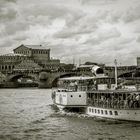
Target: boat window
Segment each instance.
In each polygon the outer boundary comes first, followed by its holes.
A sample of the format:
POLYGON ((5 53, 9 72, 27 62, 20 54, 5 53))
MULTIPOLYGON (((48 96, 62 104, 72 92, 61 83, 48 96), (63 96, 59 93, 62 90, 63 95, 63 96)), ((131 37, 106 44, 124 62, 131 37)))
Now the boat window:
POLYGON ((103 114, 103 110, 101 110, 101 114, 103 114))
POLYGON ((95 108, 95 112, 96 114, 96 110, 95 108))
POLYGON ((110 115, 112 115, 112 111, 109 111, 110 115))
POLYGON ((106 116, 108 113, 106 109, 105 112, 106 116))
POLYGON ((94 113, 94 109, 92 109, 92 113, 94 113))
POLYGON ((81 95, 78 96, 81 97, 81 95))
POLYGON ((73 95, 70 96, 73 97, 73 95))
POLYGON ((89 108, 89 112, 91 112, 91 108, 89 108))
POLYGON ((118 115, 118 112, 116 111, 113 112, 115 113, 113 114, 118 115))
POLYGON ((98 110, 98 114, 100 114, 100 110, 98 110))

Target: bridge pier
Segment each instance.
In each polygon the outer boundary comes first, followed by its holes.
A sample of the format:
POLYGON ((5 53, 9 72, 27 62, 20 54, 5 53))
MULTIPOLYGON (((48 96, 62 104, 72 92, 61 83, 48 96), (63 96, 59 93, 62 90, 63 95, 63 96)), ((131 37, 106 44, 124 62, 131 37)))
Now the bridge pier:
POLYGON ((48 80, 44 81, 46 80, 40 80, 38 86, 38 88, 51 88, 52 87, 52 83, 51 85, 48 80))
POLYGON ((3 88, 17 88, 18 87, 18 83, 16 82, 12 82, 6 81, 8 82, 4 82, 2 85, 3 88))

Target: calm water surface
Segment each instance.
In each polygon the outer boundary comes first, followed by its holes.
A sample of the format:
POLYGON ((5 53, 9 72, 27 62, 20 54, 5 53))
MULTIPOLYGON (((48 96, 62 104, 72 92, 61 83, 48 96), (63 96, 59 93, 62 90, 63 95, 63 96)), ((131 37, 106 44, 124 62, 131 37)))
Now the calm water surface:
POLYGON ((109 121, 101 120, 89 117, 83 114, 79 115, 79 114, 68 113, 60 112, 53 107, 52 108, 51 94, 51 90, 45 89, 38 89, 0 89, 0 140, 140 140, 140 123, 125 122, 115 121, 109 121))

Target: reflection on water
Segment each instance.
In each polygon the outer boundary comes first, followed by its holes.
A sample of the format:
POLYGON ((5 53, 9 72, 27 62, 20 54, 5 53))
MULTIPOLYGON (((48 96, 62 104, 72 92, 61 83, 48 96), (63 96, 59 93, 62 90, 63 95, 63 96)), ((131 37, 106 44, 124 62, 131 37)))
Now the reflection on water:
POLYGON ((111 120, 107 121, 101 119, 91 118, 84 114, 68 113, 64 112, 60 112, 52 106, 51 95, 51 90, 45 89, 38 89, 0 89, 0 140, 79 140, 133 140, 139 140, 140 134, 140 123, 125 122, 119 121, 115 121, 111 120))

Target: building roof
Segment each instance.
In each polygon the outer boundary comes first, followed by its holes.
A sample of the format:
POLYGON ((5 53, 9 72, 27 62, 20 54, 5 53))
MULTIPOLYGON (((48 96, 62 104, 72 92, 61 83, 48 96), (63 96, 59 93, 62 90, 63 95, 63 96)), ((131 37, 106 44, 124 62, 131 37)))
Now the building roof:
POLYGON ((40 45, 23 45, 26 46, 27 48, 34 49, 46 49, 44 46, 40 45))
POLYGON ((34 49, 41 50, 49 50, 51 49, 46 49, 44 46, 40 45, 27 45, 21 44, 20 46, 12 50, 14 51, 22 47, 26 47, 25 48, 36 50, 34 49))

